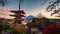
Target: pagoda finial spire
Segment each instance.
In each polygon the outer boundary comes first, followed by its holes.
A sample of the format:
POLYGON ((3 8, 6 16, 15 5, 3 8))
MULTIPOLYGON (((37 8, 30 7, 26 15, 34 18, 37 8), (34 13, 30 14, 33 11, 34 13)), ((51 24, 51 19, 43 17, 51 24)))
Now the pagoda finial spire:
POLYGON ((19 12, 20 10, 20 4, 21 0, 19 2, 19 12))
POLYGON ((23 0, 19 0, 19 12, 20 10, 21 6, 20 8, 22 1, 23 3, 23 0))

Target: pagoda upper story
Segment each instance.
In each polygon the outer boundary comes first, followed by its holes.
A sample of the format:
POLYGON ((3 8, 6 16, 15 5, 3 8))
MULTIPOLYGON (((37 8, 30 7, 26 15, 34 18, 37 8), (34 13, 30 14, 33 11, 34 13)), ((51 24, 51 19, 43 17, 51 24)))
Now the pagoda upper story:
POLYGON ((24 16, 25 12, 23 10, 21 11, 10 11, 16 14, 15 15, 11 15, 9 16, 20 17, 26 17, 24 16))

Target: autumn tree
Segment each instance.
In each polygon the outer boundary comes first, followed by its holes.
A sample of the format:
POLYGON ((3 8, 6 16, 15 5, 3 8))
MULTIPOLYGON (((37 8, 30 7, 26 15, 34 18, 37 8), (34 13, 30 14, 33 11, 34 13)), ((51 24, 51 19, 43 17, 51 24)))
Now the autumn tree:
POLYGON ((35 20, 39 23, 40 23, 41 26, 45 25, 46 23, 47 25, 48 19, 48 18, 43 15, 40 13, 39 13, 36 18, 40 19, 39 20, 35 20))
POLYGON ((38 18, 44 18, 45 16, 40 13, 35 17, 38 18))
POLYGON ((5 6, 8 2, 7 0, 0 0, 0 4, 1 6, 5 6))
POLYGON ((58 5, 59 7, 60 0, 56 0, 56 1, 49 2, 50 4, 46 9, 46 11, 51 12, 49 11, 53 11, 53 13, 51 13, 51 16, 55 15, 53 14, 58 14, 59 15, 58 18, 60 15, 59 11, 60 13, 60 7, 57 8, 58 5))

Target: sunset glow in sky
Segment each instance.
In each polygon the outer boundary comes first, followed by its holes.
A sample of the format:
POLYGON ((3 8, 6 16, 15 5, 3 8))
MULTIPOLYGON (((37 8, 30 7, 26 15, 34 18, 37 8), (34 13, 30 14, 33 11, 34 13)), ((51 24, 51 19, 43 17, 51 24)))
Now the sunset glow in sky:
MULTIPOLYGON (((53 1, 57 1, 55 0, 23 0, 23 2, 21 4, 21 10, 25 10, 23 11, 26 12, 27 17, 29 15, 34 15, 35 16, 39 14, 40 13, 44 15, 49 18, 57 18, 49 15, 53 12, 46 12, 46 8, 49 4, 49 2, 53 1)), ((18 2, 20 1, 14 0, 8 0, 10 1, 5 7, 10 9, 8 10, 3 9, 4 11, 8 11, 10 12, 6 12, 9 14, 11 14, 10 11, 9 11, 10 10, 19 10, 18 2)), ((2 11, 0 10, 0 12, 4 12, 2 11)), ((1 7, 0 6, 0 8, 1 8, 1 7)))

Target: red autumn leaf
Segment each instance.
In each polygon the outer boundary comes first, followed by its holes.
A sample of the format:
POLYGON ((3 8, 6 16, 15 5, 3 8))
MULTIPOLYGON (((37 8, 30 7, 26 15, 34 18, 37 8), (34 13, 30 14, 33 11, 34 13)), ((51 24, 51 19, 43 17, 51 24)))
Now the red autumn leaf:
POLYGON ((60 25, 58 24, 52 24, 54 25, 45 26, 47 27, 43 29, 43 34, 60 34, 60 25))

